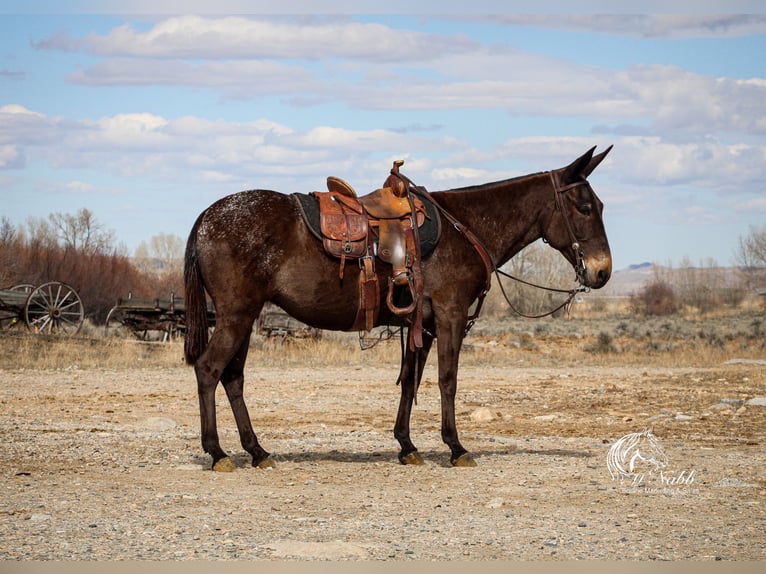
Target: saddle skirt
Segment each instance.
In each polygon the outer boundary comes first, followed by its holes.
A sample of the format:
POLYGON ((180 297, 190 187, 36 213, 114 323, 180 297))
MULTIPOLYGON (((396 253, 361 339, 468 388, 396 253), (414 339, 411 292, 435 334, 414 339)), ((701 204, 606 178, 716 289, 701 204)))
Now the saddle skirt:
MULTIPOLYGON (((418 209, 418 230, 421 259, 431 254, 437 245, 441 234, 441 222, 437 207, 430 200, 417 198, 422 206, 422 210, 418 209)), ((322 228, 320 213, 320 196, 327 196, 326 192, 314 192, 309 194, 296 193, 292 194, 307 227, 314 236, 328 248, 322 228)), ((348 211, 350 225, 348 229, 348 238, 353 245, 354 252, 359 253, 361 249, 359 242, 363 242, 365 251, 360 255, 352 256, 346 255, 351 258, 366 256, 367 240, 367 234, 369 227, 368 219, 353 201, 348 203, 340 200, 348 211)), ((331 233, 329 239, 341 242, 347 237, 342 228, 331 233)), ((341 257, 343 249, 339 246, 331 248, 335 257, 341 257)), ((377 244, 378 238, 374 233, 371 239, 375 251, 378 251, 377 244)))

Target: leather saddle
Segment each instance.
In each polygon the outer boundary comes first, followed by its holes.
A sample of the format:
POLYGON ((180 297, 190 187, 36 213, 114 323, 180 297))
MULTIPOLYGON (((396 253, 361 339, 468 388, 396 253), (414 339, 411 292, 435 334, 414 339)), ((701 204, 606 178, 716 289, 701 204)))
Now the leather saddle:
MULTIPOLYGON (((394 315, 410 318, 410 347, 422 347, 422 301, 423 281, 420 265, 423 254, 420 232, 433 236, 433 231, 425 227, 432 219, 437 227, 437 234, 426 248, 431 251, 438 240, 438 215, 433 205, 428 205, 410 191, 408 183, 398 173, 403 161, 397 160, 382 187, 360 198, 349 184, 337 177, 327 177, 328 191, 310 193, 318 201, 320 236, 327 253, 340 260, 339 275, 342 280, 346 263, 350 260, 358 261, 361 270, 359 282, 359 304, 353 329, 369 331, 373 327, 380 308, 380 287, 375 265, 377 259, 389 264, 392 271, 388 283, 387 305, 394 315), (405 302, 396 304, 394 293, 396 287, 404 288, 409 296, 398 296, 405 302)), ((309 222, 306 196, 298 197, 305 220, 309 222)))

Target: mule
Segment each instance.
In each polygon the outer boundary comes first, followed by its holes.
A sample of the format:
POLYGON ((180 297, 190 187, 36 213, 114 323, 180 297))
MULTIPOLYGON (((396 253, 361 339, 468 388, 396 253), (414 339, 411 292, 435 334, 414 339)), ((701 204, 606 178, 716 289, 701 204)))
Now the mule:
MULTIPOLYGON (((320 241, 307 229, 296 201, 290 195, 268 190, 250 190, 223 197, 203 211, 192 227, 186 246, 184 271, 186 312, 185 359, 195 370, 199 397, 202 447, 212 458, 213 470, 229 471, 235 467, 220 445, 216 420, 215 389, 222 383, 234 414, 242 446, 252 457, 252 466, 264 468, 275 465, 273 458, 258 442, 243 395, 244 371, 253 324, 265 303, 270 301, 309 326, 329 330, 351 330, 357 311, 359 269, 348 264, 343 280, 339 279, 338 262, 326 254, 320 241), (215 306, 216 326, 208 341, 206 291, 215 306)), ((611 274, 611 255, 602 217, 603 205, 586 179, 612 148, 594 156, 595 146, 566 167, 501 181, 429 194, 450 223, 444 225, 437 247, 422 262, 422 346, 404 351, 398 379, 401 395, 393 433, 400 445, 399 461, 404 464, 424 463, 410 437, 410 418, 413 402, 432 343, 437 340, 438 380, 441 402, 441 437, 450 450, 450 460, 453 466, 475 466, 475 461, 460 441, 454 416, 459 356, 472 305, 487 291, 490 271, 503 265, 524 247, 541 238, 558 251, 572 264, 581 285, 596 289, 606 284, 611 274), (466 235, 470 229, 491 260, 490 269, 466 235)), ((400 324, 400 320, 382 305, 375 325, 400 324)), ((381 289, 386 289, 390 268, 379 262, 376 268, 381 278, 381 289)))

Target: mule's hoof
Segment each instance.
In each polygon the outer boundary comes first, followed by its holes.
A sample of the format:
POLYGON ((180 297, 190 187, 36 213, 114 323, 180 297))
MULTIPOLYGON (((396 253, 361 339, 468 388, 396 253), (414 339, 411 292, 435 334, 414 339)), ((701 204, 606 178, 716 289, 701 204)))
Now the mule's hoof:
POLYGON ((423 465, 424 463, 423 459, 417 451, 414 451, 404 456, 400 456, 400 462, 404 465, 423 465))
POLYGON ((215 462, 212 467, 212 470, 218 472, 232 472, 236 470, 236 466, 233 462, 229 457, 224 457, 215 462))
POLYGON ((276 463, 274 459, 271 455, 269 455, 258 463, 254 463, 253 466, 261 469, 276 468, 276 463))
POLYGON ((459 457, 453 461, 452 460, 452 465, 456 467, 475 467, 478 465, 473 458, 470 453, 465 453, 459 457))

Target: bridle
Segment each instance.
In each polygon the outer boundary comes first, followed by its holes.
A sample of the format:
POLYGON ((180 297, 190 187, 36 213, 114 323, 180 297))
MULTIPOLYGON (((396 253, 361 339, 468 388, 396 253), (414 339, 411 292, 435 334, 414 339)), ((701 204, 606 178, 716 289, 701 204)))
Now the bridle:
MULTIPOLYGON (((575 270, 576 278, 579 284, 577 288, 566 290, 539 285, 516 277, 498 268, 482 243, 468 228, 461 223, 450 213, 436 202, 424 186, 417 185, 404 174, 396 173, 413 193, 429 200, 455 228, 476 250, 486 269, 486 285, 478 297, 476 308, 468 320, 464 334, 468 333, 478 318, 485 297, 491 286, 491 278, 493 271, 503 295, 511 310, 518 315, 527 318, 541 318, 552 315, 564 307, 568 312, 575 297, 580 293, 589 292, 590 288, 585 286, 585 274, 586 270, 584 257, 570 219, 564 206, 561 196, 572 189, 588 183, 585 179, 563 186, 559 186, 553 171, 548 171, 552 183, 556 210, 560 211, 572 243, 572 248, 575 255, 575 270), (505 291, 500 279, 500 275, 526 285, 551 292, 567 294, 567 299, 552 310, 538 315, 525 314, 516 308, 505 291)), ((548 243, 544 237, 543 241, 548 243)))
MULTIPOLYGON (((560 187, 553 172, 550 170, 549 174, 554 190, 555 207, 561 214, 571 240, 571 247, 575 255, 575 264, 574 266, 577 280, 580 285, 584 285, 586 268, 584 261, 584 256, 581 250, 580 242, 575 235, 571 220, 563 204, 562 195, 567 192, 582 185, 587 185, 587 180, 583 179, 567 185, 560 187)), ((543 240, 547 243, 547 239, 543 240)))

